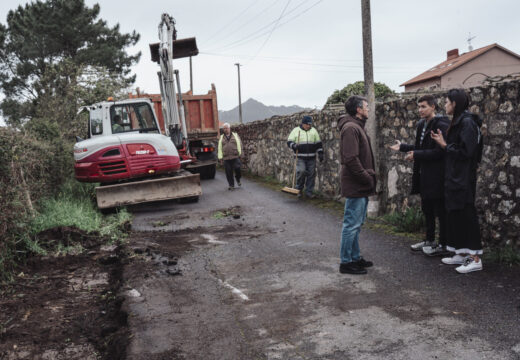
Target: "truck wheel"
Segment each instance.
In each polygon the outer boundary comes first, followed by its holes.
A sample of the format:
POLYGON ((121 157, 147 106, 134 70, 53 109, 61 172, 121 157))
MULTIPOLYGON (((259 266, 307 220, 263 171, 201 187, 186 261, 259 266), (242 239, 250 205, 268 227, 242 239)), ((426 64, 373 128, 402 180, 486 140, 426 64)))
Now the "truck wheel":
POLYGON ((181 198, 180 197, 179 202, 183 204, 189 203, 193 203, 198 202, 199 198, 199 196, 193 196, 189 197, 181 198))
POLYGON ((214 163, 213 165, 209 165, 202 168, 201 167, 200 176, 203 179, 213 179, 215 178, 216 170, 216 166, 214 163))

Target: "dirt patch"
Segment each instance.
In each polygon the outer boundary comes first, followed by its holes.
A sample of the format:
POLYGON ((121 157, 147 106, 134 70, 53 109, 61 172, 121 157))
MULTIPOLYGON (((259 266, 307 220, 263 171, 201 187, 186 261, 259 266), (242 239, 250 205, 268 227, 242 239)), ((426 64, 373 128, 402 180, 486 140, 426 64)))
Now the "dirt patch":
POLYGON ((79 244, 84 248, 89 249, 100 245, 106 241, 97 233, 88 233, 85 231, 71 227, 57 227, 43 231, 34 236, 35 238, 42 247, 46 249, 53 249, 58 245, 66 246, 71 246, 79 244))
POLYGON ((42 234, 42 239, 55 240, 60 233, 75 243, 79 243, 90 250, 81 254, 56 257, 31 257, 18 274, 16 283, 5 286, 0 290, 0 359, 125 359, 127 341, 126 314, 120 310, 124 298, 117 296, 121 283, 123 261, 125 257, 121 248, 114 246, 102 246, 99 240, 91 236, 80 237, 86 234, 68 229, 54 230, 42 234))

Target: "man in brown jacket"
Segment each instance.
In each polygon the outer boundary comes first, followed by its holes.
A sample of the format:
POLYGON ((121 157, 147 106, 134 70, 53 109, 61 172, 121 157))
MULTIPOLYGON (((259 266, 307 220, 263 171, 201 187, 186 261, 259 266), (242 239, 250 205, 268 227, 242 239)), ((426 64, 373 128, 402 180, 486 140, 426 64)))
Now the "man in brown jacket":
POLYGON ((340 146, 341 168, 341 195, 346 198, 343 223, 341 235, 340 268, 340 273, 359 274, 367 274, 366 268, 374 264, 362 258, 360 252, 358 240, 361 227, 366 217, 368 201, 368 196, 375 194, 376 182, 373 153, 371 147, 370 140, 364 128, 368 115, 368 104, 365 98, 358 96, 350 96, 345 103, 347 114, 340 117, 338 121, 338 128, 341 134, 340 146))
POLYGON ((228 190, 234 190, 234 182, 233 173, 234 171, 237 184, 240 188, 241 184, 241 165, 240 158, 242 151, 241 140, 237 133, 231 131, 229 122, 223 125, 223 130, 224 134, 221 135, 218 144, 218 157, 219 161, 224 162, 225 171, 228 184, 228 190))

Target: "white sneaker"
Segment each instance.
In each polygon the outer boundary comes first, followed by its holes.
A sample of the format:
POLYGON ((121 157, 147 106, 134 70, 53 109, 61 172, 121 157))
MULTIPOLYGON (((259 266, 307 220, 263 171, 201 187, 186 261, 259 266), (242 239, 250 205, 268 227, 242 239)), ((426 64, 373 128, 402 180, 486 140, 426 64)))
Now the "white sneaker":
POLYGON ((467 273, 475 271, 478 271, 483 269, 482 261, 480 258, 478 262, 476 262, 472 257, 468 257, 465 261, 464 264, 456 268, 456 271, 460 273, 467 273))
POLYGON ((432 242, 424 241, 411 245, 410 247, 412 251, 420 251, 424 248, 422 247, 430 246, 430 247, 434 245, 434 243, 432 242))
POLYGON ((457 254, 452 257, 450 257, 442 258, 441 262, 448 265, 463 265, 467 257, 465 257, 457 254))

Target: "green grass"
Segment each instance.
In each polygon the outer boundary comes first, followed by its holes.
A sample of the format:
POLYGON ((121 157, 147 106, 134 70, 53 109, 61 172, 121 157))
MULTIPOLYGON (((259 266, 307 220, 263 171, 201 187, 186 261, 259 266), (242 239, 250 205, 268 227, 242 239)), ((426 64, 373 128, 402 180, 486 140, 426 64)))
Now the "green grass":
POLYGON ((22 231, 18 232, 14 238, 0 255, 0 281, 13 281, 12 273, 14 269, 13 265, 24 261, 25 257, 30 254, 39 255, 50 255, 59 256, 80 254, 85 250, 80 243, 67 243, 53 242, 51 247, 39 243, 37 234, 48 229, 67 227, 75 228, 90 234, 104 238, 108 243, 123 242, 126 238, 125 226, 131 219, 131 214, 124 209, 110 215, 104 215, 98 210, 94 200, 95 198, 94 184, 84 184, 71 180, 65 183, 56 197, 43 199, 38 202, 37 213, 33 218, 25 219, 27 223, 19 227, 22 231))
POLYGON ((425 222, 423 212, 418 208, 412 207, 407 209, 403 212, 394 212, 381 216, 382 221, 394 227, 396 232, 407 233, 417 233, 422 232, 425 226, 425 222))
POLYGON ((42 231, 58 227, 74 227, 89 233, 97 232, 101 236, 106 237, 113 241, 124 239, 125 235, 124 226, 131 219, 131 215, 123 208, 114 214, 104 216, 97 208, 94 201, 95 195, 95 184, 88 184, 80 183, 72 180, 64 184, 57 198, 45 199, 40 202, 40 211, 30 224, 30 230, 29 234, 32 236, 42 231))
POLYGON ((509 245, 502 248, 489 249, 483 256, 485 260, 501 264, 510 265, 508 266, 516 265, 520 265, 520 250, 516 249, 512 246, 509 245))

